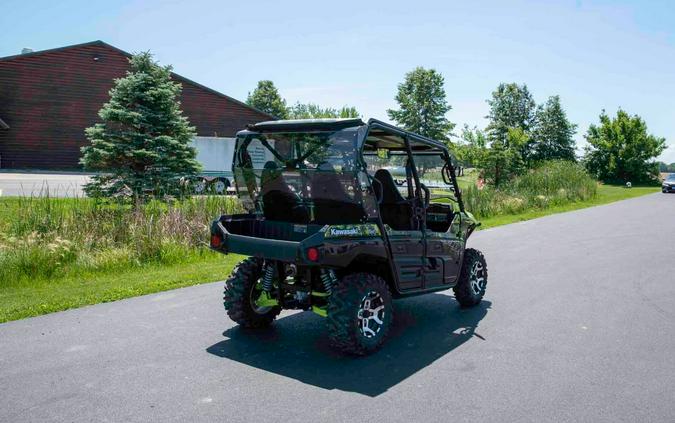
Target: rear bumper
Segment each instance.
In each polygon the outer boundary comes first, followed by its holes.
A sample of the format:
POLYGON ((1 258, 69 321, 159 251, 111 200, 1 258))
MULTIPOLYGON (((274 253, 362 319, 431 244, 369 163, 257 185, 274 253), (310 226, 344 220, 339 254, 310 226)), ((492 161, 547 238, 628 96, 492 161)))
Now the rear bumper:
POLYGON ((214 222, 213 234, 215 229, 222 235, 222 241, 219 247, 210 246, 212 250, 226 254, 233 253, 275 260, 286 261, 296 261, 301 258, 301 251, 300 242, 253 237, 229 233, 225 227, 219 222, 214 222))

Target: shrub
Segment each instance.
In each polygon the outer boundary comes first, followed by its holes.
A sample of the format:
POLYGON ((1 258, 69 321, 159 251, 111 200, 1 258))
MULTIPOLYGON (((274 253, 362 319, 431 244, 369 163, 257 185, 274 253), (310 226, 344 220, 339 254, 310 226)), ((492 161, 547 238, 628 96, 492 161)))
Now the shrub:
POLYGON ((522 175, 517 177, 499 189, 488 186, 482 189, 472 186, 465 190, 463 197, 467 209, 479 217, 483 218, 499 215, 520 213, 532 209, 540 209, 593 198, 597 195, 597 182, 591 178, 581 165, 567 161, 552 161, 546 162, 522 175))

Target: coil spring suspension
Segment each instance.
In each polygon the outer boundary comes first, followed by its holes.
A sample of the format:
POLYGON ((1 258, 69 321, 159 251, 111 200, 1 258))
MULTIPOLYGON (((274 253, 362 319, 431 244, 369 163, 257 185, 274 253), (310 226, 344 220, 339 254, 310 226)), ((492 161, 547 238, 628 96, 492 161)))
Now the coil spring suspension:
POLYGON ((321 269, 320 276, 322 282, 324 287, 325 292, 330 295, 332 291, 333 286, 337 283, 337 278, 334 271, 331 269, 321 269))
POLYGON ((263 291, 267 292, 271 292, 272 288, 274 273, 274 266, 270 263, 266 262, 264 266, 263 272, 262 285, 263 291))

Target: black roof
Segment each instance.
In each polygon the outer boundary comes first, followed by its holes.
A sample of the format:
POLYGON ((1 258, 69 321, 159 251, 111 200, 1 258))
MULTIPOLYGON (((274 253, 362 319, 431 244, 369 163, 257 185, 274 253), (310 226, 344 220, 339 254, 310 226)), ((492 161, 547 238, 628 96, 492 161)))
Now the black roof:
POLYGON ((302 130, 321 131, 334 131, 347 128, 366 125, 360 118, 331 118, 329 119, 307 119, 285 120, 267 121, 254 124, 248 126, 248 130, 256 132, 282 132, 302 130))
POLYGON ((371 118, 368 122, 370 129, 370 135, 374 135, 378 132, 397 135, 401 137, 407 137, 411 142, 411 146, 413 150, 428 150, 429 147, 438 149, 447 150, 447 146, 443 142, 431 139, 415 133, 397 127, 388 123, 371 118))
MULTIPOLYGON (((308 119, 286 120, 267 121, 249 125, 246 130, 238 132, 238 135, 245 135, 251 133, 264 133, 302 131, 335 131, 347 128, 362 126, 366 125, 361 118, 331 118, 329 119, 308 119)), ((367 123, 370 130, 368 138, 376 137, 382 140, 382 145, 388 148, 396 143, 396 139, 399 139, 407 137, 411 142, 412 149, 418 151, 427 151, 431 152, 435 149, 447 150, 447 146, 443 143, 397 127, 382 121, 375 119, 370 119, 367 123)))

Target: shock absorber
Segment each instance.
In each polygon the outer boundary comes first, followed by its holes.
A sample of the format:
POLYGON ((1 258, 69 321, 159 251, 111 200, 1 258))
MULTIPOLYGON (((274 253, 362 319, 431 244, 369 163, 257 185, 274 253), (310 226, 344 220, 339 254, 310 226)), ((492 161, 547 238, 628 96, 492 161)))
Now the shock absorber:
POLYGON ((325 292, 329 295, 332 293, 332 288, 337 282, 337 278, 333 269, 321 269, 320 276, 322 282, 324 287, 325 292))
POLYGON ((265 262, 263 271, 262 284, 263 291, 267 292, 271 292, 273 283, 274 271, 274 264, 267 262, 265 262))

